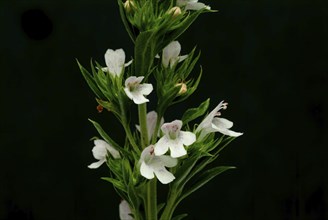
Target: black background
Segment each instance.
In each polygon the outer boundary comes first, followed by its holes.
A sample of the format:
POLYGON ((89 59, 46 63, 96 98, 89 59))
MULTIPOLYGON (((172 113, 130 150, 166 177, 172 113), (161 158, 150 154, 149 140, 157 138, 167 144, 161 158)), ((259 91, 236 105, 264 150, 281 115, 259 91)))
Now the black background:
MULTIPOLYGON (((170 110, 167 120, 178 118, 187 107, 194 107, 207 98, 211 98, 211 109, 223 99, 229 101, 229 107, 223 116, 235 122, 234 129, 245 134, 234 141, 222 154, 216 165, 236 165, 238 169, 222 174, 183 202, 176 213, 189 212, 189 219, 218 219, 222 220, 265 219, 310 219, 321 220, 328 219, 327 162, 327 145, 328 9, 326 1, 284 0, 222 0, 205 2, 220 12, 202 15, 179 40, 182 45, 182 54, 187 53, 196 45, 203 52, 199 62, 204 71, 203 78, 197 92, 185 103, 170 110)), ((118 8, 114 0, 48 1, 8 1, 0 0, 0 37, 1 41, 0 80, 0 219, 67 220, 75 219, 79 220, 118 219, 118 204, 120 200, 110 185, 99 178, 107 175, 107 168, 103 166, 96 170, 87 169, 87 165, 94 161, 91 152, 93 144, 88 139, 97 134, 86 118, 91 118, 102 122, 113 137, 122 138, 121 130, 114 118, 105 113, 97 114, 94 97, 84 81, 75 62, 76 57, 87 68, 91 57, 104 65, 103 56, 107 48, 124 48, 128 58, 132 56, 132 45, 119 18, 118 8)))

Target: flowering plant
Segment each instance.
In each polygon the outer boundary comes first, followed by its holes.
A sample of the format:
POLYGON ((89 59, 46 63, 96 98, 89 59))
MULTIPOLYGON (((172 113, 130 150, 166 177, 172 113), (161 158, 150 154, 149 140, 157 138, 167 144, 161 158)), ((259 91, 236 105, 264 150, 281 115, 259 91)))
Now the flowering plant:
POLYGON ((233 125, 231 121, 220 117, 220 111, 227 108, 227 103, 221 101, 211 112, 206 115, 209 105, 209 99, 201 103, 198 107, 186 109, 181 119, 165 122, 164 117, 167 109, 174 105, 187 99, 196 89, 201 78, 202 70, 196 78, 189 77, 199 57, 193 49, 188 55, 180 55, 181 46, 177 39, 195 20, 199 15, 208 12, 213 12, 210 7, 195 0, 128 0, 124 2, 117 0, 122 20, 129 35, 134 44, 134 57, 132 61, 126 62, 124 49, 108 49, 105 54, 105 67, 96 62, 91 61, 91 73, 78 63, 83 76, 96 97, 99 112, 105 109, 116 116, 124 129, 126 137, 124 145, 119 144, 105 132, 100 124, 94 121, 90 120, 102 138, 94 138, 93 156, 97 161, 89 165, 89 169, 95 169, 106 163, 109 169, 109 177, 101 178, 111 183, 122 200, 119 206, 120 219, 140 219, 157 220, 182 219, 186 214, 173 217, 177 205, 184 199, 219 174, 235 167, 227 166, 220 166, 208 169, 209 164, 216 160, 221 150, 242 133, 230 130, 233 125), (163 203, 157 203, 157 186, 158 182, 162 184, 168 184, 167 193, 167 200, 163 203), (138 125, 131 124, 131 117, 132 105, 137 105, 138 111, 138 125), (157 103, 155 109, 147 113, 147 102, 157 103), (193 121, 203 116, 202 121, 198 125, 193 121), (147 98, 152 93, 156 93, 156 98, 147 98))

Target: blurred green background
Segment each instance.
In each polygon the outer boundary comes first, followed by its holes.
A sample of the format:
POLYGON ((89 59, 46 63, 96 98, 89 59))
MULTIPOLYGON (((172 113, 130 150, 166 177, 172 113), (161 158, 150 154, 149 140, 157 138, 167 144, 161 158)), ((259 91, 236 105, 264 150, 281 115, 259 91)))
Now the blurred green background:
MULTIPOLYGON (((236 165, 238 169, 224 173, 187 199, 178 209, 177 213, 189 212, 189 220, 219 219, 224 220, 293 220, 306 219, 321 220, 328 219, 327 137, 328 71, 328 3, 321 0, 205 0, 219 13, 203 14, 179 40, 182 45, 182 53, 188 53, 196 44, 202 53, 199 63, 204 71, 203 78, 197 92, 185 103, 175 107, 168 112, 167 120, 179 118, 187 107, 193 107, 207 98, 211 98, 211 109, 223 99, 229 102, 229 107, 223 116, 235 122, 233 130, 245 132, 243 136, 235 140, 222 154, 216 165, 236 165)), ((104 64, 103 56, 107 48, 123 48, 129 58, 133 55, 132 45, 120 20, 115 0, 82 0, 78 1, 50 0, 0 0, 0 75, 0 219, 59 220, 91 220, 118 219, 118 204, 120 200, 111 186, 99 178, 107 175, 107 168, 103 166, 95 171, 86 167, 94 161, 91 151, 94 144, 88 140, 97 133, 86 118, 91 118, 102 122, 110 134, 118 139, 122 138, 122 131, 114 118, 107 114, 97 114, 95 98, 84 81, 75 62, 76 58, 87 67, 91 57, 104 64)))

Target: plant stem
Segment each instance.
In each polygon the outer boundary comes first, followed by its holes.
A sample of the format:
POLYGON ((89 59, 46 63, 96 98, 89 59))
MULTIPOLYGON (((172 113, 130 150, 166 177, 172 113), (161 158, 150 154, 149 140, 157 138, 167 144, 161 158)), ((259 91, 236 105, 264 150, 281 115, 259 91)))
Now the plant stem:
POLYGON ((140 151, 139 150, 137 145, 134 139, 130 129, 129 124, 127 121, 126 109, 125 108, 123 100, 124 100, 121 94, 119 94, 119 103, 122 116, 120 118, 121 123, 126 133, 128 139, 131 145, 132 145, 136 152, 140 151))
POLYGON ((140 128, 141 137, 141 141, 142 149, 143 149, 148 146, 149 142, 148 138, 147 125, 147 117, 146 119, 147 111, 147 107, 145 102, 144 104, 142 104, 138 105, 138 112, 140 128))
MULTIPOLYGON (((146 211, 146 216, 147 220, 157 220, 157 181, 155 177, 154 179, 150 180, 147 185, 147 195, 145 207, 146 211)), ((148 146, 149 142, 148 138, 147 123, 147 117, 146 119, 147 113, 147 107, 145 102, 144 104, 142 104, 138 105, 138 111, 140 128, 141 138, 141 142, 142 148, 144 148, 148 146)))
POLYGON ((146 212, 146 216, 147 220, 157 220, 157 180, 158 179, 154 178, 148 182, 147 189, 147 201, 146 212))
POLYGON ((176 192, 172 191, 170 191, 166 205, 164 210, 161 216, 160 220, 166 220, 171 219, 174 211, 176 207, 176 192))

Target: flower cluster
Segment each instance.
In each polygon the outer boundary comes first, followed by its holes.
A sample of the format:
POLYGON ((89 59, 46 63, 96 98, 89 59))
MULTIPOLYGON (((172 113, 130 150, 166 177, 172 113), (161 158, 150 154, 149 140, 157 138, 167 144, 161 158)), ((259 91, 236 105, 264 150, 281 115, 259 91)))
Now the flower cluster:
POLYGON ((181 117, 168 115, 167 111, 170 107, 183 101, 192 95, 197 88, 202 74, 202 69, 197 76, 193 78, 192 73, 200 55, 195 54, 195 48, 187 54, 181 56, 181 45, 177 39, 195 20, 201 13, 212 12, 210 7, 196 0, 170 0, 166 1, 132 0, 119 1, 120 13, 126 29, 134 44, 134 58, 127 62, 125 51, 121 49, 109 49, 105 52, 104 66, 96 62, 91 62, 91 73, 79 64, 83 76, 96 97, 97 109, 100 114, 105 108, 116 117, 122 126, 126 137, 124 141, 117 142, 116 138, 111 138, 97 122, 90 120, 99 133, 100 137, 95 137, 92 152, 96 161, 87 166, 91 169, 99 168, 104 162, 110 170, 110 176, 101 178, 112 184, 122 199, 119 208, 121 219, 157 219, 156 185, 158 181, 163 184, 169 184, 168 200, 161 213, 161 220, 171 219, 176 206, 186 197, 219 174, 234 167, 228 166, 222 166, 211 168, 206 167, 217 158, 221 150, 236 137, 243 134, 231 130, 233 123, 227 119, 221 117, 221 111, 227 109, 227 103, 222 101, 211 111, 206 115, 209 105, 209 99, 205 101, 195 108, 188 108, 181 117), (138 123, 135 123, 133 110, 138 109, 138 123), (147 112, 148 102, 156 108, 151 111, 147 112), (165 122, 164 117, 172 119, 165 122), (186 183, 196 182, 196 185, 186 183))
MULTIPOLYGON (((234 123, 224 118, 219 118, 221 109, 227 109, 227 103, 221 101, 204 119, 197 127, 194 133, 189 131, 181 131, 183 123, 181 120, 175 120, 171 122, 162 124, 161 129, 164 135, 153 145, 146 147, 142 152, 140 156, 140 171, 141 175, 148 179, 154 178, 154 174, 162 184, 167 184, 174 180, 173 174, 166 170, 165 167, 174 167, 177 163, 176 159, 187 155, 186 147, 192 145, 196 140, 196 134, 199 133, 199 139, 203 138, 208 134, 214 132, 219 132, 228 136, 237 137, 243 134, 229 130, 234 123), (165 155, 169 150, 169 156, 165 155)), ((146 83, 140 84, 144 77, 129 76, 125 81, 125 86, 124 90, 128 98, 138 105, 150 101, 143 96, 150 94, 153 90, 152 84, 146 83)), ((125 54, 122 49, 114 50, 108 49, 105 55, 105 59, 107 67, 103 68, 114 76, 120 76, 124 67, 131 63, 125 64, 125 54)), ((173 41, 163 49, 162 58, 162 64, 164 68, 171 67, 184 60, 187 56, 180 56, 181 46, 178 41, 173 41)), ((106 161, 107 151, 116 159, 120 158, 119 152, 103 140, 95 140, 95 146, 92 151, 95 158, 99 161, 90 165, 89 168, 97 168, 106 161)), ((155 129, 157 118, 157 113, 153 111, 147 114, 148 139, 151 138, 155 129)), ((136 128, 140 131, 140 125, 136 128)))

